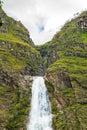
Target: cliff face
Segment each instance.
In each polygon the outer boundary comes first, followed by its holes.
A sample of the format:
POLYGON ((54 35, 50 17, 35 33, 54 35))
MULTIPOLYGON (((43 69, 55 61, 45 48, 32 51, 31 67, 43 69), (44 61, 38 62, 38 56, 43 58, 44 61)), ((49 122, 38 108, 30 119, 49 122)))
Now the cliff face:
POLYGON ((82 14, 77 17, 78 18, 73 19, 65 24, 64 27, 62 27, 60 31, 54 35, 53 39, 49 42, 44 44, 45 45, 37 46, 37 50, 39 50, 44 60, 44 63, 46 67, 44 68, 48 68, 50 65, 64 56, 67 57, 73 56, 78 57, 87 58, 87 33, 86 35, 87 31, 87 12, 83 12, 82 14))
POLYGON ((56 34, 53 38, 51 42, 45 44, 45 45, 38 47, 45 61, 45 59, 47 59, 45 63, 46 67, 48 67, 45 74, 46 82, 48 88, 51 101, 52 105, 53 117, 53 126, 55 130, 80 130, 84 129, 83 130, 87 129, 87 111, 86 113, 87 105, 87 78, 86 80, 87 74, 87 25, 87 12, 84 12, 76 18, 65 24, 61 31, 56 34))
POLYGON ((80 129, 78 130, 83 129, 83 130, 87 129, 87 111, 86 113, 87 105, 87 82, 86 78, 87 74, 87 59, 85 58, 72 57, 70 58, 64 58, 59 60, 49 67, 46 73, 46 77, 48 89, 51 96, 50 97, 52 104, 52 110, 54 115, 53 118, 53 123, 55 130, 70 129, 68 130, 73 129, 75 130, 80 129))
POLYGON ((26 125, 28 118, 28 114, 30 109, 31 89, 32 80, 32 76, 39 75, 43 75, 43 67, 44 69, 45 77, 48 90, 52 106, 53 118, 53 124, 54 130, 87 130, 87 111, 86 113, 87 107, 87 78, 86 80, 87 74, 87 11, 84 12, 76 18, 66 23, 62 29, 53 37, 52 41, 40 46, 36 47, 30 38, 29 34, 26 28, 22 24, 22 23, 15 20, 7 16, 4 12, 0 6, 0 16, 3 24, 0 28, 0 130, 26 130, 26 125))
POLYGON ((34 44, 30 38, 27 29, 19 22, 7 16, 4 12, 0 6, 0 16, 3 23, 1 27, 0 28, 0 130, 6 129, 7 130, 13 130, 26 129, 27 118, 29 111, 30 106, 29 106, 31 94, 31 87, 32 77, 30 76, 41 75, 43 74, 42 67, 41 58, 40 54, 35 48, 34 44))
POLYGON ((41 61, 41 57, 39 52, 35 50, 34 44, 31 39, 30 40, 29 34, 26 28, 19 22, 14 20, 6 15, 2 9, 0 7, 0 16, 3 22, 2 26, 0 28, 0 39, 1 55, 1 61, 2 59, 1 63, 2 67, 7 68, 7 70, 9 66, 9 71, 15 71, 19 71, 24 74, 25 72, 25 74, 38 75, 40 73, 41 67, 41 63, 38 61, 41 61), (6 60, 6 64, 5 65, 2 61, 6 60), (7 63, 7 67, 6 66, 7 63), (12 70, 11 69, 12 67, 12 70))

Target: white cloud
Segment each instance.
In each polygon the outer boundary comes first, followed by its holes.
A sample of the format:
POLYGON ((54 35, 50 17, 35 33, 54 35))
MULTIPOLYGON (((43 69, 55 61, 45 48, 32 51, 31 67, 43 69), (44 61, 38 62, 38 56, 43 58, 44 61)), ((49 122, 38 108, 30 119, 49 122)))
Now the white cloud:
POLYGON ((74 14, 83 10, 87 8, 87 0, 82 0, 84 1, 78 0, 44 0, 25 0, 27 1, 21 0, 4 0, 4 9, 7 13, 9 15, 12 17, 16 18, 17 20, 21 20, 23 24, 27 27, 30 33, 31 38, 32 38, 35 43, 36 44, 40 44, 49 41, 53 36, 65 22, 69 19, 73 17, 73 13, 74 14), (41 32, 40 30, 42 26, 44 28, 41 32))

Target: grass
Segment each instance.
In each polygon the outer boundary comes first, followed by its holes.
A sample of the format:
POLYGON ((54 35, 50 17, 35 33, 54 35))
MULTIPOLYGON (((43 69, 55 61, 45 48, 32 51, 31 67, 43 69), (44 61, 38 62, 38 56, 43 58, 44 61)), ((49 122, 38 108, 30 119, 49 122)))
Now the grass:
POLYGON ((35 48, 34 48, 30 45, 29 44, 24 42, 13 35, 8 33, 9 34, 4 33, 0 33, 0 39, 1 41, 12 42, 13 43, 22 45, 27 47, 33 52, 38 53, 35 48))
POLYGON ((28 71, 32 70, 32 72, 39 73, 37 72, 38 70, 38 65, 40 61, 40 55, 38 51, 30 45, 29 44, 24 42, 16 37, 12 34, 8 33, 9 34, 4 33, 0 33, 1 48, 0 49, 0 62, 1 66, 5 69, 3 70, 14 71, 12 72, 16 71, 23 72, 23 71, 26 67, 26 70, 28 67, 28 71), (39 62, 38 60, 39 58, 39 62))
POLYGON ((65 57, 61 58, 61 59, 57 61, 53 64, 47 69, 47 73, 54 73, 54 75, 57 74, 55 75, 62 73, 63 72, 68 74, 71 80, 75 80, 76 81, 80 84, 85 87, 87 86, 87 78, 86 80, 87 74, 87 59, 85 58, 76 57, 72 57, 68 58, 69 57, 65 57))
POLYGON ((84 71, 87 71, 87 66, 86 68, 87 64, 87 59, 85 58, 75 57, 71 57, 67 58, 69 57, 63 57, 65 58, 61 58, 61 59, 57 61, 48 68, 48 71, 54 71, 58 70, 58 66, 60 70, 60 68, 61 68, 69 71, 70 70, 72 72, 76 72, 76 74, 79 69, 79 73, 80 72, 84 73, 84 71))
POLYGON ((1 52, 0 57, 0 63, 3 67, 5 69, 6 68, 8 70, 16 70, 21 71, 23 67, 24 66, 25 66, 24 62, 20 60, 19 60, 14 56, 12 55, 8 52, 1 52))

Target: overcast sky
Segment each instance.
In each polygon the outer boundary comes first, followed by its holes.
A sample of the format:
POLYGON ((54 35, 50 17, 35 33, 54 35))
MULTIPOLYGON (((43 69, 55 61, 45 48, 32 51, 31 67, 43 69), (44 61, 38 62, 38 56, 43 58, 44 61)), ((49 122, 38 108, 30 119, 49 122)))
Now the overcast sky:
POLYGON ((58 31, 65 22, 73 17, 74 15, 75 14, 84 10, 87 9, 87 0, 3 0, 4 2, 3 7, 5 11, 6 11, 8 15, 16 19, 17 20, 19 20, 26 26, 30 33, 30 37, 31 37, 35 44, 41 44, 46 42, 52 39, 53 35, 58 31))

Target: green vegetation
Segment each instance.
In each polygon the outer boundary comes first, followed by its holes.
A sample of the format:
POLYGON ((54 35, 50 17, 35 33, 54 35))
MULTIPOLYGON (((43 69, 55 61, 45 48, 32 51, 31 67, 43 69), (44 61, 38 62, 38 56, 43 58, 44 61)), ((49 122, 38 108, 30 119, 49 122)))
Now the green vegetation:
POLYGON ((29 103, 30 101, 26 99, 29 97, 29 92, 24 93, 27 94, 21 98, 20 99, 20 94, 18 90, 17 89, 15 93, 14 104, 12 104, 11 108, 9 110, 8 117, 7 118, 8 122, 6 124, 6 129, 8 130, 12 130, 10 129, 16 130, 21 128, 25 128, 27 126, 24 125, 25 119, 26 116, 27 118, 29 111, 29 106, 30 108, 29 103))
POLYGON ((69 77, 70 75, 71 80, 75 80, 73 79, 77 80, 77 82, 81 83, 83 87, 84 85, 84 88, 87 83, 86 76, 87 78, 87 58, 73 57, 69 57, 71 58, 63 58, 59 60, 50 66, 47 71, 47 72, 51 73, 49 72, 54 73, 62 73, 63 72, 68 73, 69 77))
POLYGON ((3 20, 3 25, 0 29, 0 38, 1 46, 0 53, 1 51, 0 59, 1 59, 0 63, 2 67, 5 70, 3 71, 7 71, 9 70, 11 72, 19 71, 20 73, 24 73, 29 74, 32 70, 32 75, 34 74, 38 74, 38 69, 39 71, 38 67, 40 63, 40 60, 37 59, 40 59, 40 55, 38 51, 36 51, 36 49, 32 46, 34 46, 32 41, 29 36, 29 34, 27 30, 22 24, 20 21, 18 22, 7 16, 2 9, 1 7, 0 9, 2 15, 1 16, 3 20), (26 68, 26 73, 25 71, 26 68))
POLYGON ((21 128, 22 128, 26 129, 25 128, 24 122, 26 121, 27 124, 27 121, 25 117, 27 117, 29 112, 29 101, 30 103, 29 93, 30 89, 28 87, 27 92, 26 90, 24 94, 21 98, 21 93, 19 92, 19 88, 14 89, 14 87, 12 86, 0 86, 0 90, 2 91, 2 93, 0 92, 0 109, 1 107, 0 112, 0 116, 1 122, 2 122, 0 127, 3 127, 7 129, 5 130, 17 130, 21 128), (4 114, 4 118, 3 120, 3 116, 4 114), (3 108, 4 107, 6 108, 3 108))
POLYGON ((87 78, 86 80, 87 74, 87 27, 83 24, 83 26, 81 24, 80 25, 81 19, 84 24, 84 21, 86 25, 87 23, 87 18, 86 20, 87 15, 87 11, 84 11, 83 13, 76 18, 66 23, 62 29, 57 33, 56 34, 50 42, 36 48, 41 52, 42 57, 43 55, 43 60, 45 63, 46 79, 49 84, 47 84, 48 89, 52 105, 53 119, 53 125, 54 129, 59 130, 70 130, 74 129, 75 130, 79 130, 83 129, 83 130, 87 129, 87 116, 86 112, 87 104, 87 78), (54 88, 52 91, 50 89, 54 88), (45 61, 46 58, 46 63, 45 61))
POLYGON ((86 58, 82 59, 77 57, 73 57, 69 58, 65 58, 61 59, 60 60, 56 62, 47 69, 46 76, 49 82, 49 84, 53 84, 55 80, 56 83, 59 79, 59 82, 61 82, 61 86, 50 85, 50 88, 48 84, 47 83, 48 89, 48 90, 51 96, 50 98, 52 105, 52 111, 54 115, 53 118, 53 126, 56 130, 60 130, 64 129, 64 130, 68 129, 72 129, 74 128, 75 130, 86 129, 87 127, 87 116, 86 112, 87 106, 87 89, 86 91, 87 85, 87 79, 86 81, 87 73, 87 60, 86 58), (69 86, 64 86, 64 77, 62 82, 62 76, 60 79, 60 74, 61 74, 64 73, 67 75, 69 75, 71 82, 72 86, 70 89, 69 86), (49 91, 51 90, 51 86, 53 86, 53 91, 49 91), (49 75, 50 73, 50 77, 49 75))
POLYGON ((31 80, 26 78, 27 76, 32 75, 40 75, 42 68, 41 58, 40 53, 36 50, 32 41, 29 36, 29 34, 27 30, 22 24, 19 20, 19 22, 7 16, 4 12, 0 6, 0 12, 1 18, 3 21, 3 23, 1 27, 0 28, 0 130, 2 129, 11 130, 17 130, 21 129, 26 130, 26 126, 28 119, 28 115, 30 106, 31 90, 31 86, 30 84, 31 80))

